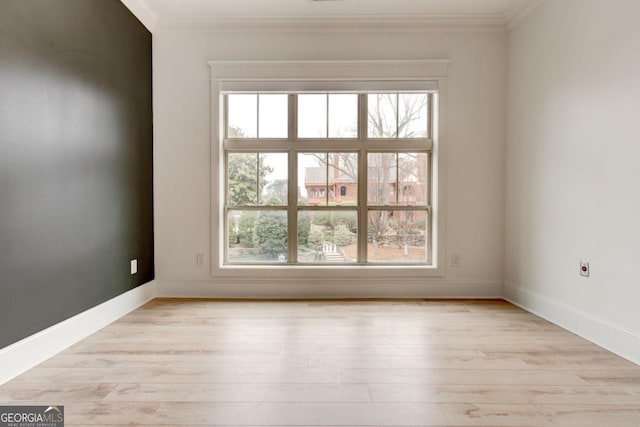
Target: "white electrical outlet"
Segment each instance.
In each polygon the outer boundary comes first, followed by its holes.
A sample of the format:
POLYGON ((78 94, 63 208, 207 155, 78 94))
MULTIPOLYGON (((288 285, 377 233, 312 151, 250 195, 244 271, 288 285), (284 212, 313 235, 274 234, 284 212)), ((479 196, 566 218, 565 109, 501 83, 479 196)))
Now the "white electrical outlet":
POLYGON ((130 261, 130 269, 131 275, 137 274, 138 270, 138 260, 136 259, 134 259, 130 261))
POLYGON ((451 257, 451 267, 454 268, 459 268, 461 264, 461 255, 459 254, 452 254, 451 257))
POLYGON ((201 267, 204 265, 204 254, 197 254, 196 257, 196 266, 201 267))
POLYGON ((580 261, 580 275, 585 277, 589 277, 590 273, 590 267, 589 262, 580 261))

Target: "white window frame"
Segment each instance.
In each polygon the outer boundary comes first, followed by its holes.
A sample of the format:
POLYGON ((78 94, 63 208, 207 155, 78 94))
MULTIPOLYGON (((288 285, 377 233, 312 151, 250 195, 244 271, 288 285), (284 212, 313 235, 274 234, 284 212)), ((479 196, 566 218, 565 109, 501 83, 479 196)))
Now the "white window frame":
MULTIPOLYGON (((211 196, 211 273, 212 277, 277 279, 285 276, 289 279, 300 279, 314 275, 345 280, 354 280, 368 277, 417 279, 444 276, 445 233, 445 191, 444 184, 445 170, 446 88, 448 60, 414 60, 410 61, 210 61, 211 77, 211 196), (225 190, 223 138, 224 111, 221 101, 222 93, 233 91, 314 91, 318 90, 399 91, 433 90, 437 92, 434 118, 431 131, 433 136, 431 200, 432 265, 373 265, 351 264, 342 266, 330 265, 244 265, 224 264, 225 231, 223 218, 225 190)), ((332 151, 330 143, 325 150, 332 151)), ((385 142, 380 142, 388 148, 385 142)))

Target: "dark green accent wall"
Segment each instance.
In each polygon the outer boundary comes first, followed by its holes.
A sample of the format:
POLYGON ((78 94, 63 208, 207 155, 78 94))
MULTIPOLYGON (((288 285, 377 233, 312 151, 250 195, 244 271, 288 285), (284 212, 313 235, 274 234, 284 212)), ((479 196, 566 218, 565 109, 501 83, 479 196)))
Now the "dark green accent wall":
POLYGON ((119 0, 0 0, 0 349, 153 279, 153 172, 151 35, 119 0), (138 258, 139 274, 130 276, 130 259, 138 258))

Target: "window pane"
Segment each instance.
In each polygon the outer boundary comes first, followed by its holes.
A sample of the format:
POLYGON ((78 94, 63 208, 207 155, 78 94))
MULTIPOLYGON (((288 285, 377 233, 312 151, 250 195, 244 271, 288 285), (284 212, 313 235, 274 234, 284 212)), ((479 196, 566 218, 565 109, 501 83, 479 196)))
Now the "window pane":
POLYGON ((357 193, 358 157, 357 153, 328 153, 328 160, 329 164, 328 173, 328 183, 327 188, 329 205, 344 206, 356 206, 358 198, 357 193))
POLYGON ((300 153, 298 156, 298 205, 319 206, 327 206, 327 153, 300 153))
POLYGON ((358 129, 358 94, 329 94, 329 136, 331 138, 356 138, 358 129))
POLYGON ((397 137, 397 115, 396 115, 398 100, 397 94, 368 94, 368 136, 371 138, 393 138, 397 137))
POLYGON ((287 153, 263 153, 259 155, 260 163, 260 174, 259 178, 260 190, 260 205, 265 205, 280 206, 288 204, 288 157, 287 153))
POLYGON ((259 138, 287 138, 288 134, 288 96, 285 94, 261 94, 259 97, 259 138))
POLYGON ((327 94, 298 94, 298 138, 326 138, 327 134, 327 94))
POLYGON ((427 223, 428 215, 426 210, 400 211, 381 210, 379 211, 369 211, 367 238, 368 245, 367 250, 367 257, 369 262, 393 263, 426 263, 427 223))
POLYGON ((398 196, 400 205, 428 205, 427 195, 428 185, 428 155, 425 153, 398 153, 398 167, 399 189, 398 196))
POLYGON ((231 94, 226 97, 228 97, 228 119, 227 136, 230 138, 257 138, 257 94, 231 94))
POLYGON ((353 263, 357 261, 357 211, 338 211, 322 210, 320 211, 299 211, 298 216, 298 262, 303 263, 353 263))
POLYGON ((397 198, 396 190, 397 184, 397 153, 368 153, 368 204, 375 206, 395 205, 397 198))
POLYGON ((357 191, 358 157, 357 153, 299 153, 298 158, 298 204, 302 206, 357 206, 358 195, 357 191))
POLYGON ((258 153, 228 153, 227 175, 228 189, 227 188, 228 200, 228 204, 232 206, 251 205, 256 205, 258 196, 258 153))
POLYGON ((428 134, 428 99, 427 94, 399 94, 399 112, 398 116, 399 122, 398 126, 399 136, 402 138, 426 138, 428 134))
POLYGON ((286 153, 229 153, 227 166, 228 202, 229 206, 276 205, 287 205, 288 162, 286 153))
POLYGON ((257 252, 254 248, 253 239, 253 233, 258 211, 243 211, 237 210, 228 212, 227 222, 228 228, 228 261, 233 262, 253 261, 257 259, 257 252))
POLYGON ((282 210, 254 211, 230 210, 227 217, 228 231, 228 248, 227 255, 229 263, 283 262, 287 262, 287 212, 282 210))

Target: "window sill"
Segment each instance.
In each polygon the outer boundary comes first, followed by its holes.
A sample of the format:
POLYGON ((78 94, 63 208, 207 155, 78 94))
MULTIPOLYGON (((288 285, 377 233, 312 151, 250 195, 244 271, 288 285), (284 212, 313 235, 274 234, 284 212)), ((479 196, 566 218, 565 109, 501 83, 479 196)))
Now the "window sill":
POLYGON ((445 277, 444 268, 428 265, 397 264, 393 265, 374 264, 364 265, 289 265, 285 264, 279 265, 270 264, 266 265, 237 265, 223 265, 213 269, 212 277, 236 277, 257 278, 261 277, 268 278, 299 278, 322 276, 329 279, 334 278, 389 278, 410 277, 414 278, 431 277, 445 277))

